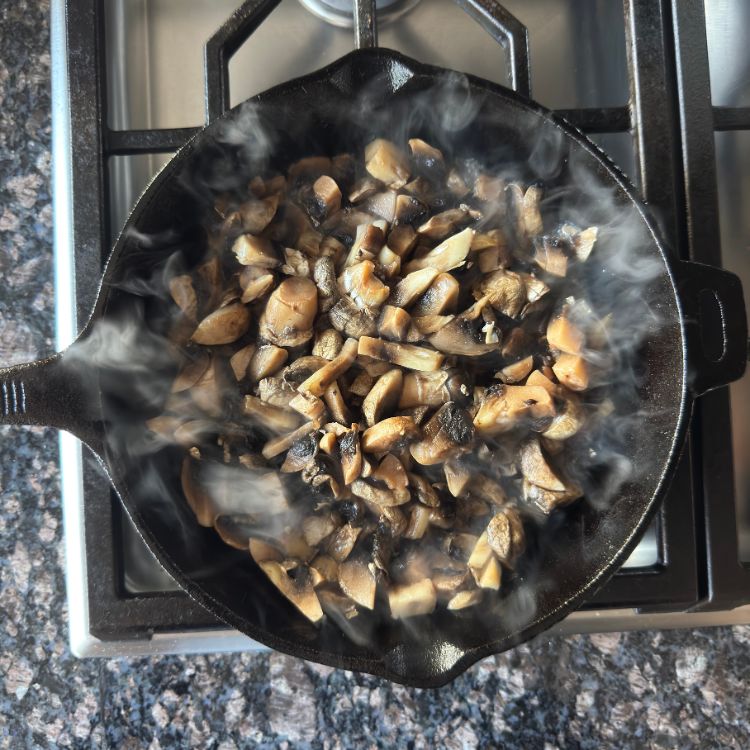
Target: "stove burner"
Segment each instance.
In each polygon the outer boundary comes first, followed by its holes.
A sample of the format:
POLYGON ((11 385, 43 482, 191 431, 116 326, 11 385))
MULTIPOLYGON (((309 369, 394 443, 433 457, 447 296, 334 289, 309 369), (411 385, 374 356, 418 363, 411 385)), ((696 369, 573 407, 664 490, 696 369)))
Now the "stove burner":
MULTIPOLYGON (((353 27, 354 4, 352 0, 298 0, 306 9, 323 20, 334 25, 344 27, 353 27)), ((420 2, 420 0, 376 0, 378 23, 381 25, 402 16, 420 2)))

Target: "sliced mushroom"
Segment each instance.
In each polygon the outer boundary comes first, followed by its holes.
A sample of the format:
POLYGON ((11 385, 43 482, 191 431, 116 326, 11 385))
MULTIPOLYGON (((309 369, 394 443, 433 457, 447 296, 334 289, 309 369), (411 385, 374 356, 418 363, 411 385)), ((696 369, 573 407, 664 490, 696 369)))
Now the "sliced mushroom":
POLYGON ((390 289, 374 275, 375 267, 374 263, 368 259, 349 267, 344 271, 339 281, 344 290, 360 309, 378 308, 385 302, 390 293, 390 289))
POLYGON ((547 328, 547 340, 550 348, 574 355, 581 353, 585 342, 585 337, 583 332, 570 320, 569 313, 569 307, 565 306, 559 314, 552 318, 547 328))
POLYGON ((251 200, 240 205, 237 212, 239 216, 242 227, 246 232, 253 234, 259 234, 268 226, 276 214, 279 203, 279 195, 271 195, 261 200, 251 200))
POLYGON ((549 514, 558 508, 563 507, 580 498, 583 494, 582 490, 578 485, 571 483, 562 491, 554 491, 540 487, 524 479, 522 487, 524 499, 528 502, 532 503, 544 513, 549 514))
POLYGON ((413 322, 414 327, 422 336, 428 336, 438 332, 454 319, 455 315, 423 315, 425 316, 414 317, 413 322))
POLYGON ((420 504, 414 504, 410 511, 408 524, 403 534, 404 539, 416 540, 423 538, 428 531, 430 519, 430 510, 427 506, 420 504))
POLYGON ((189 390, 190 397, 199 408, 210 415, 216 417, 221 415, 223 407, 225 382, 220 368, 216 358, 212 358, 208 366, 200 377, 189 390))
POLYGON ((267 273, 263 273, 247 280, 242 289, 241 303, 247 304, 256 300, 264 296, 271 290, 275 282, 275 278, 273 274, 267 273))
POLYGON ((523 552, 525 548, 525 537, 522 520, 517 510, 511 507, 505 507, 493 516, 487 527, 487 541, 500 562, 507 566, 512 568, 515 561, 523 552))
POLYGON ((217 511, 215 502, 201 483, 197 475, 197 463, 187 455, 182 462, 181 478, 182 490, 188 505, 195 515, 197 521, 201 526, 208 527, 213 526, 217 511))
POLYGON ((598 237, 598 227, 590 227, 584 230, 579 230, 579 228, 569 224, 565 224, 560 230, 560 234, 570 242, 573 248, 574 254, 579 261, 584 262, 588 259, 593 249, 598 237))
POLYGON ((284 262, 280 269, 281 273, 290 276, 299 276, 307 278, 311 277, 311 267, 307 255, 296 249, 285 247, 283 250, 284 262))
POLYGON ((295 390, 289 386, 283 378, 277 377, 263 378, 258 384, 258 395, 262 401, 276 407, 287 409, 290 408, 290 402, 294 399, 297 394, 295 390))
POLYGON ((334 179, 327 175, 322 175, 312 184, 312 205, 308 210, 312 208, 311 215, 319 222, 324 220, 340 209, 342 196, 340 188, 334 179))
POLYGON ((561 384, 573 391, 584 391, 589 387, 590 377, 590 373, 588 363, 581 356, 573 354, 564 353, 559 355, 552 369, 561 384))
POLYGON ((476 299, 487 298, 494 309, 509 317, 517 317, 527 300, 526 293, 526 286, 520 276, 514 272, 503 270, 499 270, 483 277, 475 289, 474 294, 476 299))
POLYGON ((339 584, 343 592, 359 605, 371 610, 375 607, 376 581, 374 574, 364 559, 350 559, 340 565, 339 570, 339 584))
POLYGON ((265 444, 262 450, 263 458, 270 459, 289 449, 296 441, 304 437, 316 429, 314 422, 307 422, 291 432, 269 441, 265 444))
POLYGON ((351 485, 351 490, 353 494, 365 501, 365 503, 373 509, 373 512, 380 513, 382 509, 401 505, 409 501, 409 493, 395 492, 379 484, 374 483, 368 478, 358 478, 353 481, 351 485))
POLYGON ((201 321, 192 336, 193 342, 203 345, 219 345, 231 343, 240 338, 249 328, 251 318, 249 309, 241 303, 235 303, 217 309, 201 321))
POLYGON ((171 393, 179 393, 189 389, 197 383, 206 372, 211 363, 211 356, 204 350, 198 350, 193 354, 187 363, 181 370, 173 382, 171 388, 171 393))
POLYGON ((433 508, 440 505, 440 499, 435 489, 425 477, 420 474, 412 473, 408 474, 409 481, 415 492, 420 503, 428 507, 433 508))
POLYGON ((260 539, 252 538, 249 541, 249 551, 254 561, 259 564, 266 561, 283 562, 283 553, 278 546, 260 539))
POLYGON ((301 415, 308 421, 312 422, 318 427, 322 424, 323 419, 326 415, 326 404, 319 398, 307 392, 298 392, 289 402, 289 407, 301 415))
POLYGON ((414 229, 408 225, 400 225, 393 228, 388 235, 387 247, 402 259, 411 252, 415 245, 417 240, 417 235, 414 229))
POLYGON ((196 294, 191 276, 187 274, 183 274, 172 278, 169 282, 170 295, 185 316, 190 320, 195 321, 197 314, 198 303, 196 294))
POLYGON ((270 296, 260 320, 259 332, 263 338, 279 346, 297 346, 309 340, 313 334, 312 326, 317 312, 317 288, 310 279, 299 277, 292 277, 283 281, 270 296))
POLYGON ((369 392, 373 385, 376 379, 365 371, 359 373, 349 386, 349 393, 361 397, 365 397, 369 392))
POLYGON ((380 181, 370 176, 365 176, 357 181, 353 186, 348 196, 350 203, 355 204, 364 200, 383 189, 383 183, 380 181))
POLYGON ((430 578, 426 578, 421 581, 406 585, 394 586, 388 593, 389 605, 392 617, 400 619, 428 614, 434 611, 437 601, 435 588, 430 578))
POLYGON ((472 474, 469 466, 459 459, 451 459, 446 461, 443 467, 447 485, 449 492, 455 497, 460 497, 465 493, 472 479, 472 474))
POLYGON ((577 398, 572 396, 565 399, 562 411, 555 416, 549 426, 541 435, 549 440, 560 441, 568 439, 580 431, 585 422, 585 413, 580 403, 577 398))
POLYGON ((467 563, 469 568, 476 579, 489 560, 493 558, 493 551, 489 544, 487 532, 485 530, 478 538, 474 538, 475 542, 473 547, 470 552, 467 563))
MULTIPOLYGON (((312 547, 316 547, 337 528, 336 518, 330 512, 322 515, 315 515, 306 517, 302 523, 302 533, 306 543, 312 547)), ((331 567, 335 566, 335 561, 326 557, 329 573, 331 567)), ((317 560, 319 566, 321 556, 318 556, 317 560)), ((313 564, 311 567, 318 567, 313 564)))
POLYGON ((371 260, 376 257, 384 245, 385 241, 384 230, 375 223, 370 223, 357 226, 355 239, 344 264, 344 268, 354 265, 364 260, 371 260))
POLYGON ((407 335, 411 325, 411 316, 402 308, 390 305, 386 305, 383 309, 378 324, 378 333, 384 338, 393 341, 403 341, 407 335))
POLYGON ((409 369, 423 371, 433 371, 439 369, 443 362, 444 356, 438 352, 422 347, 401 343, 395 343, 372 337, 364 336, 359 339, 358 346, 358 354, 391 363, 409 369))
POLYGON ((491 557, 482 569, 478 571, 471 570, 474 574, 475 580, 479 588, 490 589, 497 591, 500 587, 502 580, 502 570, 500 565, 495 557, 491 557))
POLYGON ((328 553, 336 562, 341 563, 347 559, 351 553, 362 530, 361 526, 354 526, 350 523, 346 523, 337 530, 330 538, 327 547, 328 553))
POLYGON ((435 279, 431 285, 413 307, 411 313, 414 316, 441 315, 454 310, 458 302, 460 286, 457 280, 449 273, 440 273, 435 279))
POLYGON ((468 213, 465 208, 453 208, 434 215, 417 229, 418 234, 433 240, 442 240, 450 234, 462 223, 467 219, 468 213))
POLYGON ((458 198, 462 198, 469 193, 469 188, 460 173, 453 167, 449 172, 446 181, 446 185, 449 191, 458 198))
POLYGON ((481 173, 475 180, 473 192, 477 199, 483 202, 494 203, 498 203, 505 192, 506 184, 502 178, 489 176, 481 173))
POLYGON ((281 261, 273 248, 272 244, 268 239, 255 236, 251 234, 238 235, 232 246, 232 250, 237 259, 242 265, 249 266, 254 266, 266 269, 271 269, 276 268, 281 265, 281 261))
POLYGON ((359 437, 359 425, 355 423, 345 432, 338 438, 338 442, 341 466, 345 485, 349 485, 353 482, 360 476, 362 469, 362 456, 359 437))
POLYGON ((422 219, 428 212, 427 206, 421 201, 412 195, 401 194, 396 196, 393 219, 393 223, 400 224, 412 224, 417 221, 422 219))
POLYGON ((453 611, 461 610, 475 605, 481 602, 482 598, 481 590, 477 589, 467 590, 457 592, 450 600, 447 605, 447 609, 453 611))
POLYGON ((550 379, 539 370, 536 370, 527 377, 526 385, 532 387, 542 387, 553 397, 561 396, 561 388, 550 380, 550 379))
POLYGON ((264 345, 257 348, 252 358, 248 367, 248 374, 251 380, 255 382, 272 375, 280 369, 286 361, 288 357, 288 353, 286 349, 272 345, 264 345))
POLYGON ((397 416, 385 419, 367 429, 364 433, 362 439, 362 447, 365 452, 372 453, 383 453, 392 451, 414 439, 419 435, 419 430, 410 417, 397 416))
POLYGON ((343 344, 343 339, 340 333, 334 329, 329 328, 317 334, 312 349, 312 355, 329 361, 334 359, 339 354, 343 344))
POLYGON ((489 300, 485 296, 461 314, 454 318, 437 332, 429 337, 429 341, 435 348, 444 353, 462 356, 477 357, 498 349, 498 342, 487 343, 487 324, 482 316, 482 310, 489 300))
POLYGON ((401 267, 401 258, 386 245, 380 251, 377 257, 377 261, 380 273, 387 279, 391 279, 399 274, 401 267))
POLYGON ((410 450, 412 457, 419 463, 423 465, 434 465, 469 450, 473 442, 474 436, 474 429, 470 415, 455 402, 447 402, 433 415, 424 428, 422 440, 411 445, 410 450))
POLYGON ((417 171, 428 176, 438 176, 444 173, 445 166, 444 157, 441 151, 419 138, 411 138, 408 142, 417 171))
POLYGON ((535 186, 531 186, 524 191, 520 185, 514 183, 508 186, 512 206, 515 213, 519 237, 523 239, 533 238, 543 231, 543 223, 540 211, 541 189, 535 186))
POLYGON ((426 267, 408 274, 396 285, 389 298, 389 304, 398 307, 407 308, 423 294, 431 285, 439 273, 435 268, 426 267))
POLYGON ((555 492, 563 492, 567 489, 564 483, 550 466, 542 452, 538 438, 531 438, 522 444, 519 454, 519 461, 522 474, 531 483, 542 488, 555 492))
POLYGON ((402 463, 395 455, 389 453, 384 456, 379 465, 371 474, 373 479, 384 483, 396 496, 406 494, 408 499, 408 491, 409 479, 402 463))
POLYGON ((357 339, 363 336, 376 334, 377 330, 377 315, 368 308, 360 309, 349 296, 343 296, 333 307, 329 313, 330 321, 334 328, 349 337, 357 339))
POLYGON ((390 413, 398 403, 403 383, 403 375, 401 370, 394 368, 380 377, 365 398, 362 404, 362 410, 368 426, 372 426, 390 413))
POLYGON ((225 515, 219 515, 215 517, 214 527, 224 543, 237 549, 244 550, 248 549, 250 540, 257 525, 257 521, 254 516, 245 514, 227 514, 225 515))
POLYGON ((346 372, 353 363, 357 353, 358 342, 354 339, 347 339, 337 357, 326 364, 307 378, 298 388, 299 391, 308 391, 316 396, 322 396, 330 385, 346 372))
POLYGON ((367 172, 375 178, 395 189, 402 187, 409 179, 409 162, 407 157, 394 143, 382 138, 378 138, 367 145, 365 152, 365 165, 367 172))
POLYGON ((401 410, 421 405, 437 407, 449 400, 464 400, 469 394, 468 388, 463 381, 463 378, 459 372, 443 370, 438 372, 410 372, 405 375, 398 406, 401 410))
POLYGON ((326 390, 324 394, 324 400, 334 420, 346 425, 351 422, 351 416, 338 383, 335 380, 326 390))
POLYGON ((297 413, 265 403, 260 398, 250 395, 245 395, 243 403, 243 413, 257 425, 276 432, 283 432, 294 430, 300 423, 300 419, 297 413))
POLYGON ((511 384, 518 383, 524 380, 532 370, 534 361, 533 356, 530 355, 503 368, 500 372, 501 379, 506 383, 511 384))
POLYGON ((469 228, 451 236, 421 258, 413 260, 406 264, 405 271, 409 273, 426 268, 432 268, 440 272, 446 272, 464 265, 471 246, 473 230, 469 228))
POLYGON ((335 263, 333 257, 329 256, 322 256, 316 259, 313 269, 313 278, 318 290, 319 300, 319 304, 321 311, 328 311, 338 298, 339 294, 335 271, 335 263))
POLYGON ((481 435, 490 437, 512 430, 524 421, 530 421, 533 427, 555 416, 555 408, 551 396, 544 388, 532 386, 517 386, 495 385, 487 390, 478 412, 474 419, 474 426, 481 435))
POLYGON ((323 612, 313 586, 313 581, 308 568, 302 569, 293 579, 288 573, 283 564, 269 559, 258 563, 262 570, 282 594, 286 598, 311 622, 316 622, 323 618, 323 612))
POLYGON ((568 258, 560 241, 549 237, 543 237, 536 245, 535 249, 534 262, 547 273, 551 275, 563 278, 567 275, 568 263, 568 258))

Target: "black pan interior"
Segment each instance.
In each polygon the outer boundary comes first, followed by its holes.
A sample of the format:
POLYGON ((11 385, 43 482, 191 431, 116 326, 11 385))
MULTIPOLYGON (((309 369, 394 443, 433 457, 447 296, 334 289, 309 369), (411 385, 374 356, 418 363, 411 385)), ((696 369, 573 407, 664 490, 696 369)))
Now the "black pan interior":
MULTIPOLYGON (((636 542, 654 508, 680 440, 685 407, 683 342, 679 307, 663 250, 624 179, 585 139, 535 105, 529 105, 507 90, 483 81, 424 66, 389 51, 356 52, 320 72, 276 88, 232 111, 201 133, 176 156, 146 191, 133 213, 108 265, 97 314, 107 320, 131 320, 135 310, 144 327, 139 337, 145 365, 134 379, 112 371, 102 373, 102 393, 112 427, 108 460, 122 500, 141 534, 165 567, 190 594, 231 625, 274 648, 317 661, 383 675, 401 682, 422 685, 442 684, 481 656, 508 648, 553 624, 605 581, 636 542), (586 202, 584 185, 580 207, 594 223, 607 224, 615 207, 631 212, 641 224, 648 252, 660 269, 643 293, 662 319, 641 351, 638 430, 623 437, 624 451, 638 471, 605 508, 583 501, 557 518, 519 575, 521 581, 489 611, 453 615, 445 612, 406 626, 373 620, 367 645, 356 645, 332 625, 312 626, 278 594, 246 554, 227 548, 212 531, 199 527, 179 494, 179 456, 170 448, 146 454, 127 449, 143 439, 140 421, 164 395, 163 379, 154 375, 170 367, 158 339, 148 332, 158 329, 166 301, 143 296, 144 280, 153 279, 177 247, 187 267, 198 260, 204 240, 203 222, 212 187, 238 185, 261 168, 280 169, 301 156, 357 151, 374 135, 399 139, 419 135, 453 156, 475 157, 488 166, 497 165, 528 181, 544 178, 548 194, 563 190, 579 179, 570 166, 576 163, 599 186, 607 187, 608 202, 586 202)), ((597 273, 611 275, 611 269, 597 267, 597 273)), ((554 213, 554 199, 545 208, 554 213)))

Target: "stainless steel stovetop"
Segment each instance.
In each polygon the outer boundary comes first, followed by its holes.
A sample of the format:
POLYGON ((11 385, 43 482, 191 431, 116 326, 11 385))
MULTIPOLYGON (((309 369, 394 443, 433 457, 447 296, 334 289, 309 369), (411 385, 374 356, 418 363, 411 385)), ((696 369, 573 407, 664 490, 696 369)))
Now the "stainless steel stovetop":
MULTIPOLYGON (((203 46, 207 38, 236 10, 238 0, 109 0, 105 4, 109 125, 113 130, 140 130, 200 126, 204 120, 203 46)), ((617 107, 625 104, 630 96, 623 6, 615 2, 597 2, 585 5, 557 0, 507 0, 502 4, 529 28, 533 97, 549 108, 617 107)), ((325 65, 353 49, 354 36, 347 24, 346 0, 284 0, 230 61, 231 105, 266 88, 325 65)), ((80 656, 172 652, 197 652, 265 648, 232 630, 187 630, 154 634, 148 640, 101 640, 90 634, 88 580, 91 564, 83 531, 83 457, 77 440, 64 433, 61 437, 67 566, 72 650, 80 656)), ((501 83, 508 81, 505 58, 496 42, 452 0, 391 0, 383 3, 385 16, 379 30, 379 43, 426 62, 464 71, 501 83)), ((76 272, 71 224, 74 198, 69 188, 72 163, 64 0, 53 0, 53 78, 56 244, 56 278, 59 346, 68 345, 76 330, 76 272)), ((726 266, 743 276, 746 290, 750 288, 750 213, 740 211, 743 195, 750 198, 750 133, 722 133, 716 140, 726 266)), ((750 95, 743 73, 750 61, 741 32, 750 26, 750 14, 744 1, 705 2, 714 97, 747 105, 750 95)), ((640 614, 629 608, 575 612, 556 628, 557 632, 583 632, 641 628, 660 628, 750 622, 750 606, 722 612, 640 614)), ((142 189, 171 155, 140 154, 109 157, 109 242, 115 238, 142 189)), ((750 376, 733 387, 732 398, 740 525, 738 532, 743 559, 750 560, 750 433, 750 376)), ((122 526, 124 594, 154 595, 177 588, 146 549, 128 521, 122 526)), ((627 132, 591 136, 637 182, 633 137, 627 132)), ((656 530, 651 528, 625 566, 634 570, 656 565, 658 555, 656 530)))

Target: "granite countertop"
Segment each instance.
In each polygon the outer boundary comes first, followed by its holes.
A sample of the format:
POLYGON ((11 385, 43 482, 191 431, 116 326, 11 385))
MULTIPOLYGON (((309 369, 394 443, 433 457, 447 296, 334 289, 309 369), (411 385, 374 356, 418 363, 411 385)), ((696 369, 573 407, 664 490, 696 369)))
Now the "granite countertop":
MULTIPOLYGON (((54 430, 0 428, 0 747, 232 748, 241 747, 433 747, 466 748, 494 746, 529 748, 582 747, 750 747, 748 695, 744 680, 750 673, 750 627, 687 631, 544 638, 479 664, 442 691, 425 691, 395 686, 376 678, 338 671, 278 655, 200 656, 78 661, 68 651, 57 440, 54 430)), ((0 363, 29 360, 53 350, 52 220, 50 182, 49 7, 43 0, 17 0, 0 4, 0 363)))

